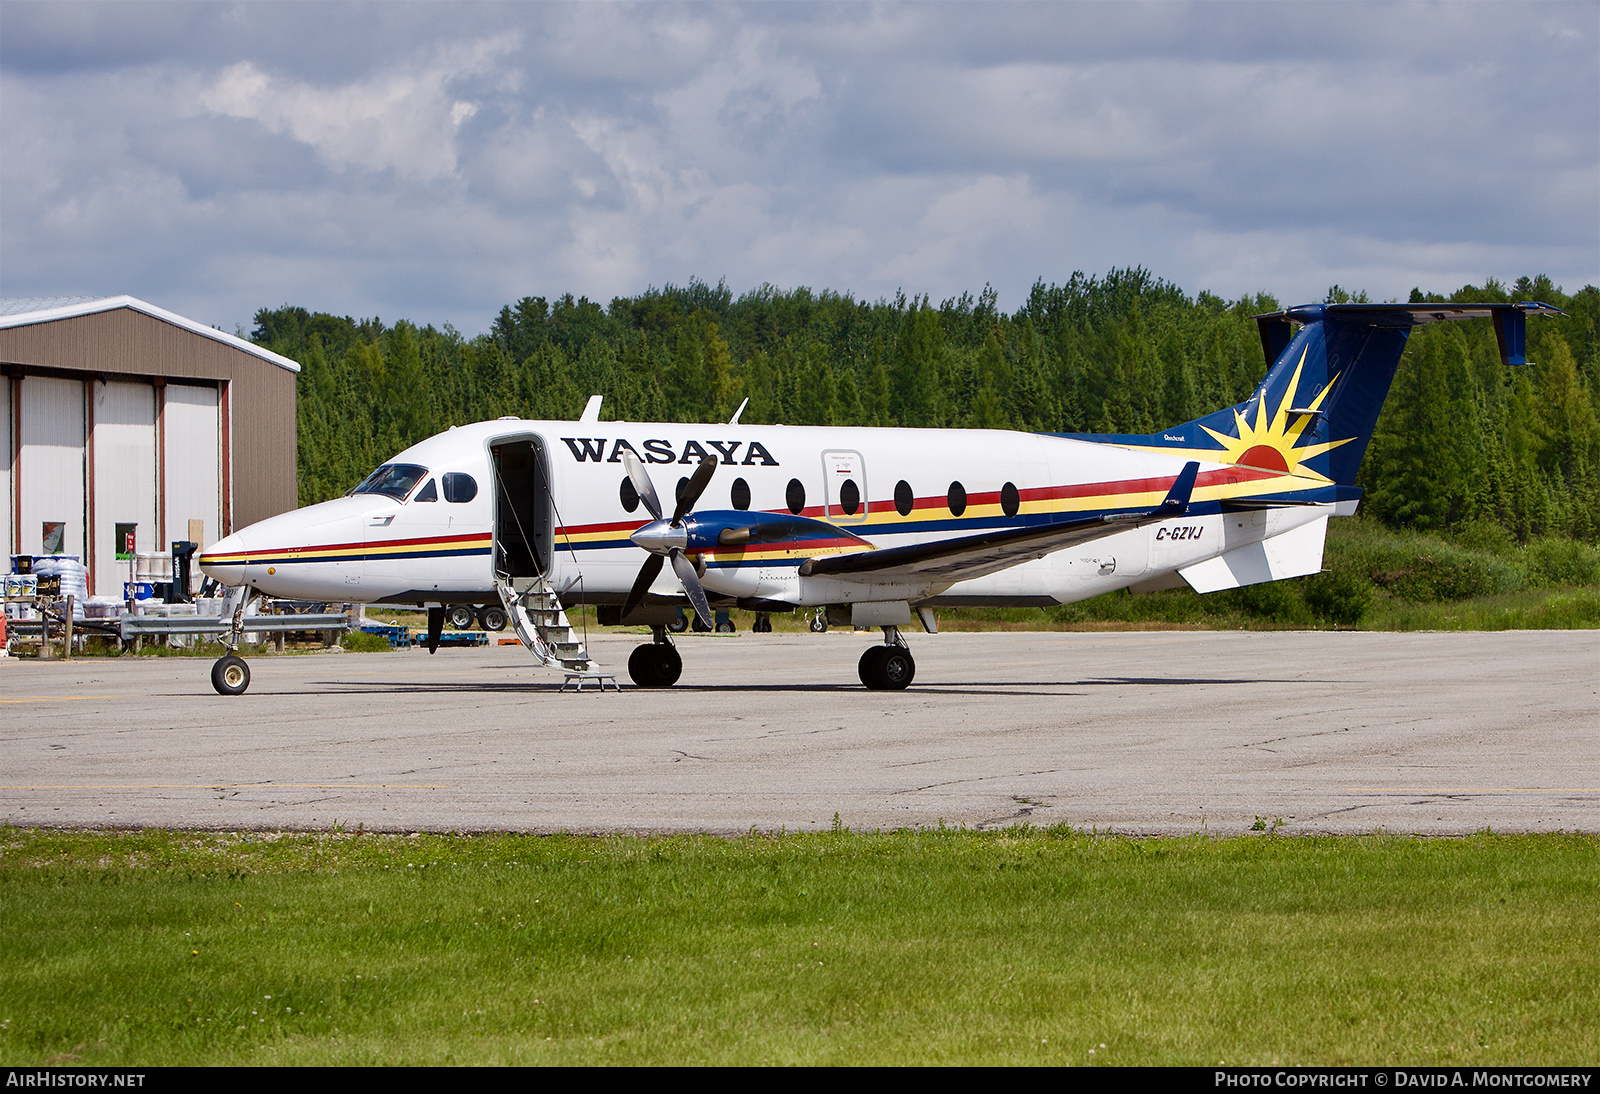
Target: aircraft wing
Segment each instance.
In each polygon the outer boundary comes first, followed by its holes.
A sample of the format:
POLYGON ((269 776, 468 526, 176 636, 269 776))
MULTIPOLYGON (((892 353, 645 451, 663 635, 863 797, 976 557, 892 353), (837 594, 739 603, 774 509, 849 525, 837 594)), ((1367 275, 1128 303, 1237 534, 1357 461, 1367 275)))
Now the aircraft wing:
POLYGON ((1065 548, 1089 542, 1132 528, 1182 515, 1187 509, 1200 463, 1191 460, 1179 474, 1163 503, 1143 513, 1087 517, 1016 529, 1009 529, 923 544, 810 559, 800 565, 802 576, 829 576, 846 580, 883 581, 925 578, 940 582, 952 582, 982 577, 1065 548))

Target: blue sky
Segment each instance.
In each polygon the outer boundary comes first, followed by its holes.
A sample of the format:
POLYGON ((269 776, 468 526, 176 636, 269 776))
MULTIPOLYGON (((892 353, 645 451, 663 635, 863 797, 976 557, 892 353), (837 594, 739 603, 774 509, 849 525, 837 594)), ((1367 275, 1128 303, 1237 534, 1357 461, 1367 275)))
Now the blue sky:
POLYGON ((743 292, 761 284, 826 288, 871 299, 901 291, 941 299, 992 284, 1009 311, 1034 283, 1140 264, 1192 293, 1270 293, 1287 303, 1319 299, 1333 282, 1383 298, 1544 272, 1569 291, 1600 281, 1600 3, 958 4, 32 4, 0 4, 0 296, 131 294, 223 329, 248 328, 256 308, 283 304, 483 331, 501 306, 525 295, 583 294, 601 300, 695 277, 743 292))

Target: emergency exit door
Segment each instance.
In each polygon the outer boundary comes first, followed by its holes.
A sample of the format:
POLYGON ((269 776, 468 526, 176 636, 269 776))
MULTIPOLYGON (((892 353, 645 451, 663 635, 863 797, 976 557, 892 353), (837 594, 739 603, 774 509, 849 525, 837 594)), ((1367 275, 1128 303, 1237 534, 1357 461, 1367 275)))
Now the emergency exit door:
POLYGON ((825 451, 822 456, 827 520, 840 524, 864 522, 868 515, 868 490, 863 458, 859 452, 845 450, 825 451))

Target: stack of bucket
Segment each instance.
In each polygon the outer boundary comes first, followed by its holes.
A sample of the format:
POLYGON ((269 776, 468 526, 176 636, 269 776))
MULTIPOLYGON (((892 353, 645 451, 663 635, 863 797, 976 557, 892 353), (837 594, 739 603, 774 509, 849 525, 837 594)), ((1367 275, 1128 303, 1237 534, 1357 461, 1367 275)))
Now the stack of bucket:
POLYGON ((73 598, 75 618, 84 618, 84 608, 88 600, 87 583, 87 570, 77 556, 63 555, 45 555, 33 557, 31 570, 39 588, 44 588, 56 584, 51 578, 58 579, 59 589, 53 598, 63 601, 69 596, 73 598))

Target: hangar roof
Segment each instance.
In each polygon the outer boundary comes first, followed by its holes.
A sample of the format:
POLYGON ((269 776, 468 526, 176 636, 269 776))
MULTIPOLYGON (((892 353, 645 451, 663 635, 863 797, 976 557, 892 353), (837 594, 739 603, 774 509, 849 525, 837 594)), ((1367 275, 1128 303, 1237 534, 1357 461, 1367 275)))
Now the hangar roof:
POLYGON ((217 341, 293 372, 301 371, 298 363, 245 340, 126 295, 106 298, 78 297, 0 299, 0 329, 33 325, 124 308, 134 310, 207 338, 217 341))

